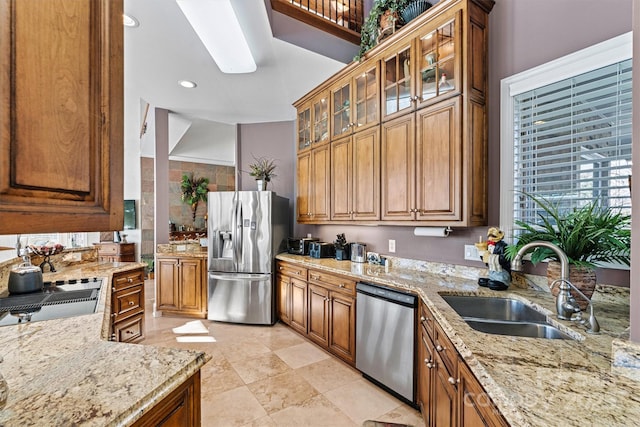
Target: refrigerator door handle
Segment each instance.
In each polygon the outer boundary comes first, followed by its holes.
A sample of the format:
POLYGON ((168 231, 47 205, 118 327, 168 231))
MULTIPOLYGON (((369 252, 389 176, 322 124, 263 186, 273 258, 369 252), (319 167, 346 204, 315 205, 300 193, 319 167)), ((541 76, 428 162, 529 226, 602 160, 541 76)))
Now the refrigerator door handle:
POLYGON ((242 253, 243 237, 242 210, 242 202, 239 198, 236 202, 236 211, 235 215, 236 231, 236 239, 234 243, 234 258, 236 270, 238 270, 242 262, 242 253))
POLYGON ((238 281, 244 281, 248 280, 259 281, 263 281, 267 280, 272 276, 269 274, 254 274, 232 273, 227 273, 221 274, 213 273, 209 273, 209 278, 215 280, 238 281))
POLYGON ((235 192, 233 200, 233 210, 232 233, 232 246, 233 266, 234 270, 238 270, 238 263, 236 247, 238 243, 238 208, 239 202, 237 198, 237 192, 235 192))

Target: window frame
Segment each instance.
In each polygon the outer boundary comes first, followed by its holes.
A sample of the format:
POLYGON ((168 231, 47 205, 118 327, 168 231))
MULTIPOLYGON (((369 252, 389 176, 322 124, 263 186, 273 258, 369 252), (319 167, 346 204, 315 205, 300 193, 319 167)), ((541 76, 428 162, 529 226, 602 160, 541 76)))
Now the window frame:
POLYGON ((501 80, 500 111, 500 139, 501 143, 500 152, 500 220, 501 228, 507 236, 513 236, 514 228, 514 164, 512 160, 514 156, 514 97, 522 93, 541 87, 632 58, 632 31, 613 38, 506 78, 501 80))

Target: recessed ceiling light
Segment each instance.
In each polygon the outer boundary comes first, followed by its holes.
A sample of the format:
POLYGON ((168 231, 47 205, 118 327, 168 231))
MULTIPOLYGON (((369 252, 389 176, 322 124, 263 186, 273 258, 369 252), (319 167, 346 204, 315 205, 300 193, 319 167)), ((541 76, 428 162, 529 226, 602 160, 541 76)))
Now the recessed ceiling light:
POLYGON ((194 88, 198 85, 195 82, 187 80, 181 80, 177 82, 181 85, 179 86, 181 86, 185 88, 194 88))
POLYGON ((137 19, 131 15, 123 14, 123 25, 127 27, 138 27, 139 23, 137 19))

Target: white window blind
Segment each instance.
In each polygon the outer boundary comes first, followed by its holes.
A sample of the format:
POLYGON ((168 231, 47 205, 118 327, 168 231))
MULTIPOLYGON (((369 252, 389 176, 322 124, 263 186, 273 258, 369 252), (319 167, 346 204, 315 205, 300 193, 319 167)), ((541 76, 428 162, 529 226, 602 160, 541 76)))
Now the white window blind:
POLYGON ((630 214, 631 202, 628 178, 631 174, 632 126, 631 59, 619 62, 518 94, 513 97, 513 180, 513 219, 528 222, 536 222, 538 217, 535 203, 521 193, 534 194, 559 203, 561 209, 577 207, 594 199, 600 200, 603 205, 621 207, 630 214))

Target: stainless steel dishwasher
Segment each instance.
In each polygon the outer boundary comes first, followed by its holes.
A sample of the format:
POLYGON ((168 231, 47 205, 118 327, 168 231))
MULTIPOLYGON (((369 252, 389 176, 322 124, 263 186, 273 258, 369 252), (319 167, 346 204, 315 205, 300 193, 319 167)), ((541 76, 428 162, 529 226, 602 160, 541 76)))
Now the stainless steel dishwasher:
POLYGON ((366 378, 379 385, 401 399, 415 405, 414 357, 415 333, 415 312, 418 298, 414 295, 390 288, 359 282, 356 287, 357 296, 356 311, 356 368, 360 370, 366 378))

